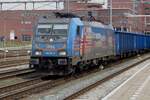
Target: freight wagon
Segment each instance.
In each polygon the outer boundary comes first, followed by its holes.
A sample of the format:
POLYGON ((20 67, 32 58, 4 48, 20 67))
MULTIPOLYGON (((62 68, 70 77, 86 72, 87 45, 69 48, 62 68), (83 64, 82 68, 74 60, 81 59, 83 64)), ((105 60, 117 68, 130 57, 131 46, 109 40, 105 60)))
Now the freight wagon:
POLYGON ((148 35, 141 34, 128 32, 115 31, 115 39, 116 53, 114 54, 118 55, 122 55, 136 53, 142 52, 146 50, 150 49, 149 44, 150 46, 150 36, 148 35))

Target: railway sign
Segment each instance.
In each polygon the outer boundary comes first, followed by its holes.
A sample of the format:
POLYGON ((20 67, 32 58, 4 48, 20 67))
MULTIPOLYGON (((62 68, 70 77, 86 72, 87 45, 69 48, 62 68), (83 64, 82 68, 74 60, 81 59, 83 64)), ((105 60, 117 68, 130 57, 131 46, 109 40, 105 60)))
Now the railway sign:
POLYGON ((15 40, 15 34, 14 30, 11 30, 10 33, 10 40, 15 40))

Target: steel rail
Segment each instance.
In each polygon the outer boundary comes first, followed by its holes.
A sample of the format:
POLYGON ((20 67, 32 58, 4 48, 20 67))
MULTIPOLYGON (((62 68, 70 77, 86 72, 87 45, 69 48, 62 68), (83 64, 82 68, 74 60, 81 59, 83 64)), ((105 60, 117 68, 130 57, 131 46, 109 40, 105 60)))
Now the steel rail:
POLYGON ((0 73, 0 80, 3 80, 9 78, 14 77, 18 75, 26 74, 35 72, 35 70, 33 69, 23 69, 21 70, 17 70, 8 72, 0 73))
POLYGON ((11 91, 18 90, 16 89, 28 86, 42 82, 41 77, 40 79, 37 75, 37 78, 35 78, 21 82, 18 82, 17 84, 17 82, 11 85, 7 86, 0 87, 0 94, 3 94, 11 91))
POLYGON ((16 66, 29 64, 29 61, 27 60, 23 61, 21 61, 13 63, 2 65, 0 66, 0 70, 2 68, 6 68, 15 67, 16 66))

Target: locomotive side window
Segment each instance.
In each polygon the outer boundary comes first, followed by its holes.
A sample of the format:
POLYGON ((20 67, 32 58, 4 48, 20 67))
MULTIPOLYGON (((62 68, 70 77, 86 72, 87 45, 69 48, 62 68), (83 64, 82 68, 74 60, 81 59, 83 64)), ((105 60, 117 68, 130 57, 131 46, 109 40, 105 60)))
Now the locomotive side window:
POLYGON ((77 36, 80 36, 80 26, 77 26, 77 36))

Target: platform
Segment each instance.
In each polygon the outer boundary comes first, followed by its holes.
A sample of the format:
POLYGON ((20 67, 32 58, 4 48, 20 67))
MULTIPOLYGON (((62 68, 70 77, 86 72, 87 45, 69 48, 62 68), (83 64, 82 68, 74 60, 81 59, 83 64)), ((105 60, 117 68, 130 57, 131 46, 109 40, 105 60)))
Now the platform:
POLYGON ((102 99, 103 100, 150 100, 150 63, 145 64, 139 71, 138 71, 131 77, 118 87, 102 99))

